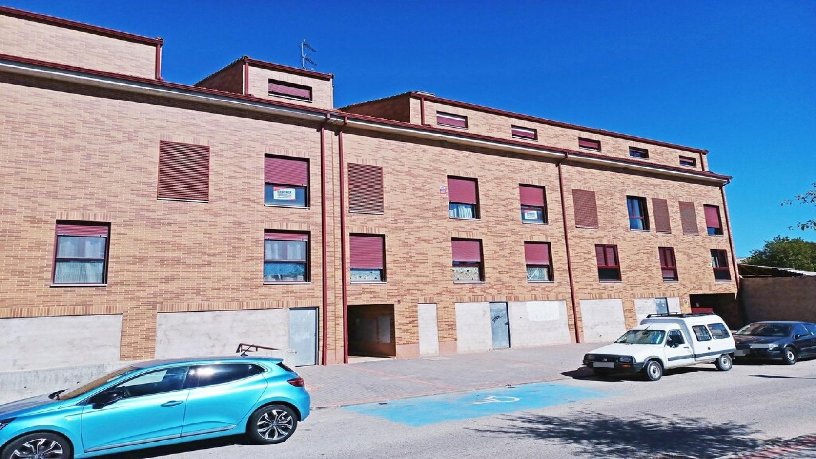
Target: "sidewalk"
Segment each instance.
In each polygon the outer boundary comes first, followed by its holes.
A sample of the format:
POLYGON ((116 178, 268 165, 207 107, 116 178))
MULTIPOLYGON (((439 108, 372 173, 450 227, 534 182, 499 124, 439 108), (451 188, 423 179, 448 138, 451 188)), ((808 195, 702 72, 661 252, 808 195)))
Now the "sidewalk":
POLYGON ((528 383, 566 379, 561 373, 578 369, 585 353, 600 345, 596 344, 568 344, 533 348, 500 350, 481 353, 461 354, 406 360, 391 359, 342 365, 302 367, 296 369, 305 380, 312 399, 312 407, 316 409, 384 401, 403 398, 466 391, 528 383))

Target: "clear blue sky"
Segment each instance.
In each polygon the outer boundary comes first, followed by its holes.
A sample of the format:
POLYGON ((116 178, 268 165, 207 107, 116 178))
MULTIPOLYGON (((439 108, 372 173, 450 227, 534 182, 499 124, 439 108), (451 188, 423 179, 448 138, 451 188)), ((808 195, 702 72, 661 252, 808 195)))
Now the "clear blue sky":
POLYGON ((740 2, 492 1, 429 1, 373 2, 343 1, 87 0, 0 0, 6 5, 165 39, 163 73, 166 80, 190 84, 242 55, 290 65, 299 65, 299 41, 306 37, 316 50, 317 70, 334 73, 336 107, 411 90, 425 90, 444 97, 560 120, 709 149, 711 169, 735 177, 727 189, 738 256, 744 256, 778 234, 816 240, 816 231, 788 230, 795 222, 814 217, 816 206, 780 206, 781 202, 809 189, 816 176, 816 1, 740 2))

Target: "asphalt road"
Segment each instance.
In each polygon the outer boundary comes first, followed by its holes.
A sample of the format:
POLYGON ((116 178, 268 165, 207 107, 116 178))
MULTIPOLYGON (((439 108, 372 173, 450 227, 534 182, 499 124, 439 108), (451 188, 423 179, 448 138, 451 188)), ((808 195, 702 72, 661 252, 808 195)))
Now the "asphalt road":
POLYGON ((790 367, 779 364, 753 365, 741 364, 726 373, 716 371, 713 365, 702 365, 674 371, 656 383, 639 380, 597 380, 581 369, 565 373, 562 379, 545 383, 352 406, 317 409, 286 444, 266 446, 246 445, 234 438, 149 450, 124 457, 243 458, 294 457, 309 458, 378 458, 503 457, 526 458, 597 457, 609 458, 656 457, 767 457, 816 458, 816 359, 790 367))

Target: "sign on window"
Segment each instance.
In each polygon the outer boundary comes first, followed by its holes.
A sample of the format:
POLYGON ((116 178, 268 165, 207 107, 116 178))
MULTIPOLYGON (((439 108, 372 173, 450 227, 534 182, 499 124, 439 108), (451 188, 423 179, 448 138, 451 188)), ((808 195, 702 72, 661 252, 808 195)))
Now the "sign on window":
POLYGON ((282 201, 296 200, 296 189, 292 188, 278 187, 273 187, 273 199, 276 200, 284 200, 282 201))

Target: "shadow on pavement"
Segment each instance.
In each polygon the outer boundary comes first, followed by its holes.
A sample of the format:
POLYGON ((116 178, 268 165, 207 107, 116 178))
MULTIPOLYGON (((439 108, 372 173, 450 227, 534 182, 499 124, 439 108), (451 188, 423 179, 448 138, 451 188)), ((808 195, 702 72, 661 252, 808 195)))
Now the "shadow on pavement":
POLYGON ((202 440, 179 444, 160 447, 149 448, 126 453, 115 454, 103 456, 99 456, 100 458, 115 459, 143 459, 182 454, 202 450, 240 444, 244 441, 242 436, 231 436, 206 440, 202 440))
POLYGON ((767 443, 751 437, 760 432, 746 425, 733 422, 714 424, 701 419, 676 416, 659 416, 643 412, 630 417, 617 417, 595 412, 580 412, 574 415, 562 417, 529 414, 502 417, 509 425, 487 429, 471 429, 486 434, 558 442, 578 448, 577 454, 593 457, 616 458, 649 457, 681 457, 714 458, 733 453, 759 448, 767 443))
POLYGON ((794 376, 772 375, 763 375, 755 374, 750 376, 754 377, 772 379, 812 379, 810 380, 816 379, 816 377, 800 377, 794 376))
MULTIPOLYGON (((640 381, 647 382, 642 373, 634 374, 613 374, 601 376, 595 375, 590 368, 582 367, 575 370, 565 371, 560 374, 573 379, 582 380, 593 380, 605 382, 640 381)), ((714 372, 718 371, 715 367, 690 366, 667 370, 664 377, 689 373, 706 372, 714 372)))

